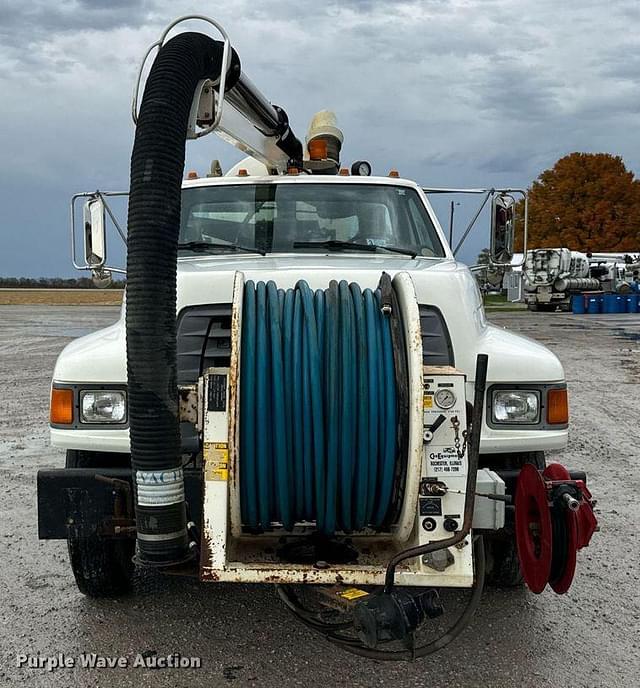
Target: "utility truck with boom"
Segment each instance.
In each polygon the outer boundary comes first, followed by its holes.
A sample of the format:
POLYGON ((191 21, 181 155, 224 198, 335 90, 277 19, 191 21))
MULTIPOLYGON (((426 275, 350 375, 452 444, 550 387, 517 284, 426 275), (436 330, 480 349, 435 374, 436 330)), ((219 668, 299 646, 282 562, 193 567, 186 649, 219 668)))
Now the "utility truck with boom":
POLYGON ((523 273, 523 282, 525 297, 529 310, 546 310, 553 311, 558 307, 565 312, 571 310, 571 295, 601 288, 599 280, 591 276, 589 259, 586 254, 566 248, 531 249, 526 252, 523 273))
MULTIPOLYGON (((66 468, 39 471, 39 537, 67 539, 72 570, 81 591, 90 596, 119 595, 131 589, 133 565, 196 577, 202 581, 274 584, 283 602, 302 622, 350 652, 377 659, 408 659, 427 655, 457 638, 477 608, 485 580, 566 593, 574 576, 577 550, 587 545, 596 525, 584 472, 545 462, 545 452, 566 447, 568 420, 567 388, 562 365, 545 346, 487 323, 474 275, 452 252, 429 201, 430 193, 478 193, 491 209, 491 256, 496 265, 510 264, 513 249, 515 196, 518 190, 425 188, 395 173, 374 177, 367 161, 341 166, 342 134, 331 112, 314 116, 304 143, 295 135, 283 108, 273 105, 254 87, 221 25, 199 16, 220 32, 221 41, 194 31, 167 37, 182 20, 174 22, 148 52, 157 51, 140 100, 134 99, 135 140, 132 153, 127 228, 117 226, 127 244, 126 295, 120 319, 112 326, 74 341, 57 358, 51 390, 51 441, 67 452, 66 468), (215 163, 209 176, 184 175, 185 141, 214 132, 250 156, 223 176, 215 163), (425 642, 422 631, 445 610, 439 592, 447 588, 468 589, 466 608, 439 637, 425 642)), ((86 261, 73 260, 102 283, 109 282, 105 231, 111 195, 98 191, 75 195, 72 205, 72 228, 82 198, 86 261)))

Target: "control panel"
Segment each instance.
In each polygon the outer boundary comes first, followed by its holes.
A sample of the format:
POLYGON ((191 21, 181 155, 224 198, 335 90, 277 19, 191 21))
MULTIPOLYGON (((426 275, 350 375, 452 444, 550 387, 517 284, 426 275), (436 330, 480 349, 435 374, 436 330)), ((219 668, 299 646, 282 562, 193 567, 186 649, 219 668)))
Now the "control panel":
MULTIPOLYGON (((465 386, 465 375, 456 368, 423 366, 423 457, 418 506, 420 544, 449 537, 462 528, 464 511, 467 470, 467 416, 465 386)), ((465 568, 470 564, 471 547, 467 546, 462 549, 451 548, 426 559, 422 565, 441 571, 451 568, 465 568)))

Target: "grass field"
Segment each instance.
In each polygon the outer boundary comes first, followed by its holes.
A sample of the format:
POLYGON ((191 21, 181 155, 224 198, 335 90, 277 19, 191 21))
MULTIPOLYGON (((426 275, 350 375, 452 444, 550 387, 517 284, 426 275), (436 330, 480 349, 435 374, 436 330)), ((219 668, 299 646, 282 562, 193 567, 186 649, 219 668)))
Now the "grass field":
POLYGON ((122 301, 123 289, 108 289, 104 290, 96 289, 0 289, 0 305, 120 305, 122 301))
MULTIPOLYGON (((100 290, 96 289, 0 289, 0 305, 120 305, 122 301, 123 290, 117 289, 100 290)), ((484 300, 487 311, 518 311, 527 309, 523 304, 510 304, 504 295, 486 295, 484 300)))
POLYGON ((526 305, 522 303, 513 303, 509 302, 504 294, 484 294, 484 300, 485 310, 488 312, 494 312, 498 311, 503 312, 514 312, 526 310, 526 305))

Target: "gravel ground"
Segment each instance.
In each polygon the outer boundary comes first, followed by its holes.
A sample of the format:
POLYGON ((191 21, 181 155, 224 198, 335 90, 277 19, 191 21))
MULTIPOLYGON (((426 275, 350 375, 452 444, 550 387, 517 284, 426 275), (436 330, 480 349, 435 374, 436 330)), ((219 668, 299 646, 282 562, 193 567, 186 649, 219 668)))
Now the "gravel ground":
POLYGON ((46 422, 50 378, 57 352, 73 338, 116 320, 118 308, 15 306, 0 307, 0 367, 3 392, 0 405, 0 685, 59 686, 373 686, 581 686, 637 686, 640 673, 640 525, 638 460, 640 387, 640 316, 575 316, 563 314, 492 313, 492 321, 538 339, 556 352, 566 367, 572 411, 570 449, 555 456, 569 466, 587 469, 592 491, 597 496, 601 530, 579 555, 578 572, 571 591, 561 598, 547 592, 539 596, 520 591, 489 589, 470 628, 451 646, 430 659, 410 663, 380 664, 353 657, 325 643, 289 616, 269 587, 200 584, 166 577, 144 576, 137 582, 137 595, 118 601, 92 601, 76 592, 63 541, 37 541, 34 475, 39 468, 63 466, 63 452, 49 446, 46 422), (90 652, 132 658, 143 652, 201 657, 202 668, 177 670, 64 668, 55 670, 17 668, 18 654, 53 656, 62 652, 68 659, 90 652))

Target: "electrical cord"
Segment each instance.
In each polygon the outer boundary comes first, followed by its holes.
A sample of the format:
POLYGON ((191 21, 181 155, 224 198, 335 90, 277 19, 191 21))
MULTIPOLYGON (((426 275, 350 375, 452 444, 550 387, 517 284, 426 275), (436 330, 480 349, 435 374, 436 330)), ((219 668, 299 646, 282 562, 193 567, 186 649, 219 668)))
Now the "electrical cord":
POLYGON ((357 638, 341 635, 337 631, 353 627, 351 621, 340 624, 332 624, 319 620, 317 616, 302 607, 291 586, 277 585, 277 592, 289 610, 305 625, 321 633, 332 643, 340 646, 347 651, 366 658, 384 661, 411 660, 428 656, 442 649, 452 642, 467 627, 480 604, 486 575, 486 563, 484 542, 482 536, 477 536, 474 540, 475 581, 472 592, 462 613, 451 627, 437 638, 423 645, 411 649, 395 650, 380 650, 367 647, 357 638))

